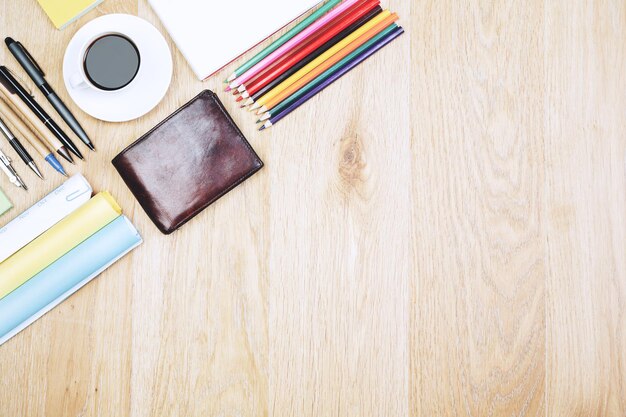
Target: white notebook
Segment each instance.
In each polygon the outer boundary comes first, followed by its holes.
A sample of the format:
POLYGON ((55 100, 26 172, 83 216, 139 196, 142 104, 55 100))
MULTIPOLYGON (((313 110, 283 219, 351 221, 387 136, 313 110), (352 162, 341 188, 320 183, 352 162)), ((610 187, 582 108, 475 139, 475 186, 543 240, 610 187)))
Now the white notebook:
POLYGON ((202 80, 210 76, 314 7, 321 0, 236 0, 232 1, 218 0, 148 0, 161 20, 179 49, 186 58, 198 78, 202 80))

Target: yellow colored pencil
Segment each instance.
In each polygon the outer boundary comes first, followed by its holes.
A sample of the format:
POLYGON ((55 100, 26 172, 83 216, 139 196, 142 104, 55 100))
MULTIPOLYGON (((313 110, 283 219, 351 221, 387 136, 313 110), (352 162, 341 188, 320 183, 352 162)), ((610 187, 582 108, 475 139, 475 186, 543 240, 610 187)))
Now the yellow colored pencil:
POLYGON ((361 27, 304 67, 275 88, 260 98, 255 104, 257 108, 263 105, 310 72, 354 41, 367 33, 382 22, 392 14, 389 10, 385 10, 361 27))

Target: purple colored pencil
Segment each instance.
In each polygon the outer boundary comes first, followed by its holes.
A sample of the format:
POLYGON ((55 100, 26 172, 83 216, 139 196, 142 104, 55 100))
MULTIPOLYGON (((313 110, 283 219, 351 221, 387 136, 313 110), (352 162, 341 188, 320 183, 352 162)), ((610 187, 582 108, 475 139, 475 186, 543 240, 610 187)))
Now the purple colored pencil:
POLYGON ((288 115, 323 90, 356 67, 399 36, 404 33, 404 29, 402 27, 398 27, 371 47, 338 71, 318 86, 278 114, 270 118, 259 130, 263 130, 270 127, 288 115))

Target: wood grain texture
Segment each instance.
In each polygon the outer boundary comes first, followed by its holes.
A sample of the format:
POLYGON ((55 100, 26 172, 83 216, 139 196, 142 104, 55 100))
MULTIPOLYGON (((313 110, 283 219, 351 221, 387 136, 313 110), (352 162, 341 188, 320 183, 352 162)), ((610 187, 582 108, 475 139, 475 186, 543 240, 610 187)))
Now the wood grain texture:
POLYGON ((485 416, 544 416, 545 340, 545 236, 541 213, 544 181, 542 92, 543 88, 542 34, 543 6, 541 1, 508 3, 499 7, 495 2, 467 1, 415 6, 418 31, 413 34, 415 61, 430 63, 419 67, 412 89, 415 93, 413 108, 419 111, 412 142, 414 165, 414 237, 413 262, 417 279, 413 293, 411 337, 413 410, 416 415, 485 416))
POLYGON ((546 347, 547 401, 552 416, 626 416, 626 239, 625 205, 626 201, 626 122, 624 116, 626 105, 626 3, 602 1, 595 2, 573 1, 566 4, 551 3, 546 9, 546 89, 545 112, 546 145, 545 150, 547 171, 545 224, 548 229, 547 240, 548 270, 546 316, 548 325, 546 347))
MULTIPOLYGON (((143 234, 146 243, 75 295, 0 348, 0 416, 202 416, 229 417, 308 416, 414 417, 421 416, 626 416, 626 36, 626 4, 620 0, 525 1, 392 1, 384 4, 399 14, 407 33, 269 132, 256 133, 252 118, 221 91, 221 81, 235 65, 203 83, 197 80, 169 38, 175 69, 170 91, 155 110, 135 122, 112 124, 94 120, 72 105, 99 148, 70 172, 82 172, 97 190, 109 190, 143 234), (115 154, 204 88, 215 90, 267 166, 173 236, 160 236, 109 163, 115 154)), ((56 32, 34 0, 0 0, 0 35, 22 40, 40 61, 64 102, 72 104, 61 81, 61 61, 66 45, 81 25, 100 15, 119 12, 139 15, 166 33, 145 0, 108 0, 64 31, 56 32)), ((63 181, 46 166, 44 183, 16 163, 32 190, 23 194, 0 176, 0 183, 16 207, 0 219, 2 226, 63 181)), ((1 47, 0 62, 18 68, 5 47, 1 47)), ((37 94, 40 103, 54 115, 48 103, 37 94)))

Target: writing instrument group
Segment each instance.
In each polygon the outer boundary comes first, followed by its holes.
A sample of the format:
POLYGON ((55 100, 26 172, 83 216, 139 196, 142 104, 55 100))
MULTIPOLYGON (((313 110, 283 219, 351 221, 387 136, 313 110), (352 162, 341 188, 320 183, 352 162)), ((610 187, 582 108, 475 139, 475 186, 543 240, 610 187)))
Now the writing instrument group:
POLYGON ((405 30, 394 23, 399 16, 381 8, 379 0, 331 0, 236 70, 225 82, 229 84, 224 91, 232 91, 238 102, 246 100, 241 107, 254 111, 260 116, 256 123, 263 123, 258 130, 263 130, 277 123, 402 34, 405 30))
MULTIPOLYGON (((56 157, 55 152, 68 162, 74 163, 73 155, 78 158, 85 159, 73 141, 41 106, 30 91, 13 71, 2 65, 0 69, 0 131, 21 159, 39 178, 44 179, 43 174, 34 159, 23 145, 20 139, 27 141, 36 152, 58 173, 67 176, 65 169, 56 157)), ((46 80, 44 72, 32 56, 21 43, 7 36, 5 44, 18 63, 54 109, 67 125, 89 149, 95 150, 93 143, 74 116, 46 80)), ((27 186, 13 165, 12 160, 0 149, 0 168, 7 176, 10 182, 21 189, 28 190, 27 186)))

